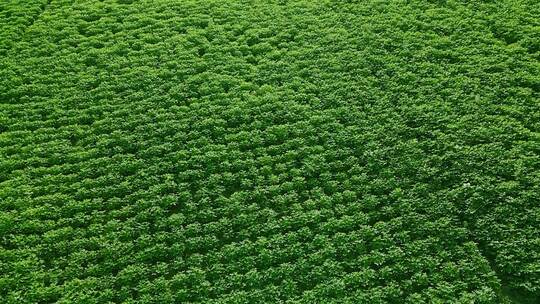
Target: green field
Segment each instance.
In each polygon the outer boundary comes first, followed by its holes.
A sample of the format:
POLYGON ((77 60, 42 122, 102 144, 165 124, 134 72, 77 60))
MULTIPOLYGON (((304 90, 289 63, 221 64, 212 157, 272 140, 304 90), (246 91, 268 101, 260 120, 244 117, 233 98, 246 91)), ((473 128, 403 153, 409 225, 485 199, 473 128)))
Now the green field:
POLYGON ((310 1, 76 0, 0 0, 0 303, 484 303, 540 303, 540 1, 372 1, 316 0, 310 1))

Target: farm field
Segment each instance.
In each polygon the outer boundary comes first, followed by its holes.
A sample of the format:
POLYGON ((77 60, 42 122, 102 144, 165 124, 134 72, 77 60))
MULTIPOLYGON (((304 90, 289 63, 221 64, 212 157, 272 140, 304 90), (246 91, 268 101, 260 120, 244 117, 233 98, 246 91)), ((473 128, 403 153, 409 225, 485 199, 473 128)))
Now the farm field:
POLYGON ((526 303, 540 303, 540 1, 474 1, 366 1, 101 0, 0 0, 0 303, 526 303))

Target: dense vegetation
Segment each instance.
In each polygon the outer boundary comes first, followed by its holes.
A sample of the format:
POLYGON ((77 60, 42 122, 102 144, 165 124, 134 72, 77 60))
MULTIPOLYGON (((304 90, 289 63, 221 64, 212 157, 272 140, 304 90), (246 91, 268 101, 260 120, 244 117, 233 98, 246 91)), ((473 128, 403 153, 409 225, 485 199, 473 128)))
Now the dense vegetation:
POLYGON ((1 0, 0 7, 0 303, 10 303, 486 303, 540 303, 540 6, 538 1, 132 1, 1 0))

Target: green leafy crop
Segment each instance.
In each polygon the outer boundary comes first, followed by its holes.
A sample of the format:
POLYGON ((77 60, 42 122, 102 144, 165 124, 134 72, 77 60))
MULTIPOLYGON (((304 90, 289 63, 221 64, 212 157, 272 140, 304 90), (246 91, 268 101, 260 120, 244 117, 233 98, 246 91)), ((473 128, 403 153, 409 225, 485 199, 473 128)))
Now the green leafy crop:
POLYGON ((112 1, 26 1, 0 0, 0 303, 538 303, 540 299, 540 4, 536 1, 216 1, 112 1))

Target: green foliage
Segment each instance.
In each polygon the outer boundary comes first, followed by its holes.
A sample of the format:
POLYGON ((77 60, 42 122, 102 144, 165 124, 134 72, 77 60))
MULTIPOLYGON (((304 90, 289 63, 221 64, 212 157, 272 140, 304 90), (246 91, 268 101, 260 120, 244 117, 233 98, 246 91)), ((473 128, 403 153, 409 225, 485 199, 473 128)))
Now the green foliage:
POLYGON ((532 1, 190 1, 77 1, 57 0, 49 1, 2 1, 0 12, 0 303, 537 303, 540 298, 540 184, 539 25, 540 5, 532 1))
POLYGON ((0 2, 0 56, 6 55, 10 47, 26 35, 35 21, 39 19, 40 14, 44 11, 50 1, 44 0, 29 0, 25 1, 17 0, 4 0, 0 2))

